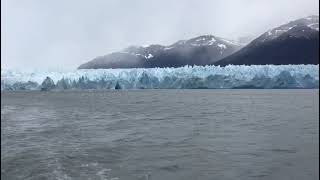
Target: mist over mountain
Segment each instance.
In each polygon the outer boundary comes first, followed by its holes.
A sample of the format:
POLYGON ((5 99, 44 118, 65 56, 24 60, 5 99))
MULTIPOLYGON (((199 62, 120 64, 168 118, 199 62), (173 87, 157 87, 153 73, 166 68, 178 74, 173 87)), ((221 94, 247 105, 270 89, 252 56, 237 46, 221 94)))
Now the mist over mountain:
POLYGON ((256 36, 251 35, 249 36, 242 36, 238 38, 237 37, 237 42, 242 45, 246 45, 250 43, 250 42, 256 38, 256 36))

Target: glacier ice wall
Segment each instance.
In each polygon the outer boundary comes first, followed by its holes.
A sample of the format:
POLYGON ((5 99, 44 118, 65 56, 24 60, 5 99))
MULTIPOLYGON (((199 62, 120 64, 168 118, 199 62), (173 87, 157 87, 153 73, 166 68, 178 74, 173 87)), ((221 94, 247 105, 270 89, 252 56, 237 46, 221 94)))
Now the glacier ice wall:
POLYGON ((136 69, 103 69, 77 70, 69 72, 43 72, 41 71, 27 72, 8 70, 1 70, 1 90, 25 90, 56 89, 141 89, 166 88, 181 89, 204 88, 319 88, 319 65, 253 65, 249 66, 241 65, 229 65, 224 67, 216 66, 187 66, 179 68, 156 68, 144 69, 140 68, 136 69))

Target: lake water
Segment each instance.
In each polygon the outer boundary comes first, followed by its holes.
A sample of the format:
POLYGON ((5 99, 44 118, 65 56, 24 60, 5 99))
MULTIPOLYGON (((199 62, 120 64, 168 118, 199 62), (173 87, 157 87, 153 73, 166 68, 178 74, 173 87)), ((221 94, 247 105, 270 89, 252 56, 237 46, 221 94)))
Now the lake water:
POLYGON ((88 179, 129 180, 247 180, 255 179, 298 180, 319 179, 319 89, 315 90, 151 90, 105 91, 25 92, 1 92, 1 178, 9 180, 22 179, 67 179, 84 180, 88 179))

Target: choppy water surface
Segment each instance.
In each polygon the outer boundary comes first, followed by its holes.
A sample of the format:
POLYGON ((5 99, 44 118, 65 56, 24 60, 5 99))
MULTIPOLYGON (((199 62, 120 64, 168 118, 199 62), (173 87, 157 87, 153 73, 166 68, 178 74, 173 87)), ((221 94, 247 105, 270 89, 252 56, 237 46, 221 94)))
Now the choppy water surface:
POLYGON ((1 179, 75 179, 150 180, 181 179, 202 180, 213 179, 226 180, 277 179, 281 180, 292 179, 319 179, 319 90, 138 90, 134 91, 24 92, 1 92, 1 179))

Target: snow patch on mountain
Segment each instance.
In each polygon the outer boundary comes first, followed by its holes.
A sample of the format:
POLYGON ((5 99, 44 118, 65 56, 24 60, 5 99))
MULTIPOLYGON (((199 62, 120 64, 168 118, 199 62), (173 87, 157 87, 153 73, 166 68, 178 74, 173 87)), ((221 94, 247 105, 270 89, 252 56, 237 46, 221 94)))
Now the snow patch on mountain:
POLYGON ((164 50, 169 50, 175 47, 171 46, 168 46, 170 47, 165 47, 164 50))
POLYGON ((227 48, 226 45, 222 44, 218 44, 218 48, 219 47, 222 49, 226 49, 227 48))
POLYGON ((232 45, 237 46, 241 46, 241 44, 237 42, 226 39, 222 38, 219 39, 226 43, 232 45))
POLYGON ((151 54, 147 54, 149 55, 144 57, 147 59, 149 59, 155 57, 151 54))
POLYGON ((198 37, 187 41, 186 43, 190 43, 193 46, 210 46, 214 44, 215 44, 216 40, 217 41, 214 36, 210 35, 203 35, 205 36, 200 36, 198 37))

